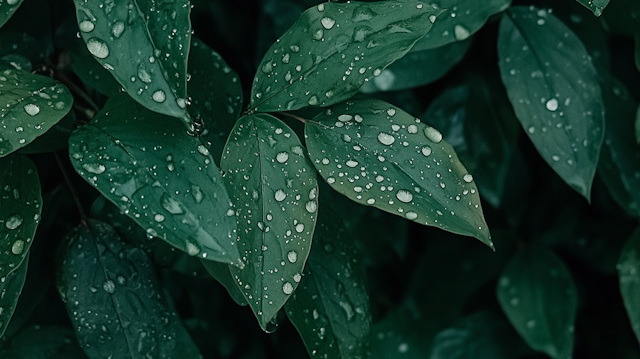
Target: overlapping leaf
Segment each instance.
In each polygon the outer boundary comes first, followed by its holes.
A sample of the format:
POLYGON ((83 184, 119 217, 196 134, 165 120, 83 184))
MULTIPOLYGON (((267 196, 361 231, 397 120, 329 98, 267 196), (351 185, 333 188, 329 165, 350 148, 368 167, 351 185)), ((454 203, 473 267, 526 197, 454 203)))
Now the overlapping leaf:
POLYGON ((148 234, 161 238, 191 255, 242 266, 236 243, 236 222, 235 215, 218 169, 215 165, 207 148, 196 138, 189 136, 182 125, 174 119, 146 110, 124 93, 110 98, 101 112, 88 124, 76 130, 70 139, 70 158, 77 172, 124 212, 146 230, 148 234))
POLYGON ((62 249, 60 268, 58 272, 58 289, 66 307, 81 346, 90 358, 173 358, 172 353, 176 345, 176 336, 179 326, 176 315, 169 307, 155 275, 154 268, 142 250, 125 244, 118 236, 112 227, 102 222, 91 221, 88 228, 81 226, 75 228, 68 234, 62 249))
POLYGON ((0 3, 0 27, 4 25, 18 8, 22 4, 23 0, 6 0, 0 3))
POLYGON ((356 358, 369 359, 371 314, 369 310, 369 300, 364 283, 363 270, 357 260, 357 253, 339 216, 327 207, 323 207, 315 235, 312 249, 299 286, 285 307, 288 316, 302 338, 311 358, 334 358, 339 359, 356 358))
POLYGON ((640 304, 637 299, 640 297, 640 229, 637 229, 632 235, 624 247, 621 254, 617 265, 619 276, 620 289, 626 310, 630 320, 632 328, 638 341, 640 341, 640 304))
POLYGON ((15 154, 0 159, 0 279, 18 268, 27 255, 36 231, 39 222, 42 209, 42 202, 40 184, 35 165, 27 157, 15 154))
POLYGON ((218 281, 222 285, 223 285, 233 300, 240 306, 246 306, 248 302, 231 273, 230 266, 223 263, 203 260, 202 264, 211 277, 218 281))
POLYGON ((523 338, 533 349, 544 352, 555 359, 563 359, 570 358, 573 350, 574 334, 574 324, 577 308, 577 294, 575 285, 567 268, 559 258, 546 248, 538 247, 526 247, 515 255, 505 268, 499 280, 497 293, 500 305, 512 324, 523 338))
POLYGON ((345 3, 322 3, 305 11, 298 21, 270 48, 259 66, 251 92, 251 108, 262 112, 299 109, 308 106, 327 106, 344 100, 355 94, 364 82, 380 75, 384 68, 407 53, 416 41, 425 35, 442 11, 420 1, 410 0, 365 3, 356 1, 345 3))
POLYGON ((305 132, 309 153, 314 165, 326 182, 339 192, 360 204, 373 206, 416 222, 441 228, 456 233, 475 237, 492 247, 488 228, 484 219, 477 190, 472 175, 468 173, 449 144, 443 140, 440 132, 394 106, 378 100, 370 99, 343 103, 332 107, 306 123, 305 132))
POLYGON ((189 17, 191 8, 188 0, 159 1, 149 0, 111 0, 89 1, 75 0, 77 20, 80 32, 90 52, 116 79, 134 99, 147 108, 160 113, 180 118, 189 123, 188 115, 186 111, 187 99, 187 60, 190 46, 191 26, 189 17))
POLYGON ((67 88, 50 78, 6 67, 0 65, 0 156, 4 156, 26 145, 45 132, 54 125, 68 113, 73 102, 73 97, 67 88))
POLYGON ((503 16, 500 26, 498 47, 501 76, 516 114, 527 134, 543 158, 565 182, 588 199, 604 133, 604 107, 595 69, 584 47, 578 38, 550 12, 533 8, 513 7, 507 16, 503 16))
POLYGON ((595 16, 599 17, 602 13, 604 9, 609 3, 610 0, 577 0, 577 2, 581 4, 585 7, 592 11, 595 16))
POLYGON ((0 313, 0 337, 1 339, 6 329, 13 314, 23 287, 27 273, 28 263, 28 253, 24 261, 12 272, 0 276, 0 308, 4 309, 0 313))
POLYGON ((246 266, 242 269, 231 267, 231 272, 264 330, 298 285, 309 253, 317 217, 318 199, 318 190, 315 170, 305 155, 306 151, 293 131, 285 124, 272 115, 245 115, 238 120, 226 145, 221 162, 221 167, 229 184, 229 192, 236 207, 238 226, 239 249, 246 266))

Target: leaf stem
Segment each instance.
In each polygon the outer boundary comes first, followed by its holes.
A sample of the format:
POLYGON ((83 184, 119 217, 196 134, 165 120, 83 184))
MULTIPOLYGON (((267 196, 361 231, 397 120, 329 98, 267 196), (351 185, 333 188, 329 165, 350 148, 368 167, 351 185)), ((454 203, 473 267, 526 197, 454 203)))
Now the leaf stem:
POLYGON ((303 123, 306 123, 307 121, 307 120, 301 117, 285 112, 277 112, 277 114, 278 114, 295 119, 303 123))
POLYGON ((71 181, 71 179, 67 171, 66 167, 61 158, 58 152, 54 152, 54 155, 63 176, 78 210, 81 218, 81 222, 84 227, 90 228, 88 218, 86 215, 81 202, 77 193, 71 181))

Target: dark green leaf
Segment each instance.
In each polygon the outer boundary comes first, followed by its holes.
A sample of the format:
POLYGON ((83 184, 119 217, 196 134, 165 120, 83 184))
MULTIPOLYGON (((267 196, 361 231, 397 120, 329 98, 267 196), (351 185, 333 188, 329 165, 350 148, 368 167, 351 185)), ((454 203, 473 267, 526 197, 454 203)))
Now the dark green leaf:
POLYGON ((202 264, 208 273, 222 285, 223 285, 231 297, 238 305, 243 306, 248 304, 247 300, 234 279, 231 273, 229 265, 223 263, 203 260, 202 264))
POLYGON ((636 337, 640 342, 640 306, 638 300, 640 297, 640 229, 637 229, 631 236, 623 249, 618 262, 619 281, 620 289, 626 310, 636 337))
POLYGON ((90 358, 170 358, 176 343, 176 334, 178 325, 177 316, 169 308, 151 263, 143 251, 123 243, 112 227, 102 222, 91 221, 88 228, 81 226, 74 228, 67 236, 62 249, 60 268, 58 272, 58 289, 63 300, 81 346, 90 358))
POLYGON ((305 132, 310 156, 319 173, 334 189, 360 204, 373 206, 416 222, 441 228, 456 233, 475 237, 491 247, 489 231, 480 206, 480 201, 472 175, 468 173, 449 144, 443 140, 440 132, 398 108, 382 101, 371 99, 343 103, 330 108, 306 123, 305 132))
POLYGON ((189 17, 191 8, 188 0, 163 1, 143 0, 117 0, 89 1, 75 0, 78 25, 89 51, 116 79, 134 99, 147 108, 160 113, 179 118, 190 124, 190 120, 186 111, 187 99, 187 60, 190 46, 191 26, 189 17))
POLYGON ((354 1, 347 3, 323 3, 304 12, 300 18, 269 50, 260 64, 251 93, 251 108, 263 112, 298 109, 308 106, 327 106, 344 100, 355 94, 364 82, 380 75, 384 68, 407 53, 416 41, 425 35, 442 11, 416 0, 365 3, 354 1))
POLYGON ((27 254, 24 260, 15 270, 7 274, 3 274, 0 278, 0 308, 3 308, 0 311, 0 339, 5 331, 13 314, 24 284, 27 272, 29 255, 27 254))
POLYGON ((23 0, 7 0, 0 3, 0 27, 4 25, 18 8, 22 4, 23 0))
POLYGON ((73 331, 65 327, 57 326, 41 326, 37 325, 24 328, 18 333, 10 339, 6 345, 0 348, 0 356, 4 359, 56 359, 60 358, 69 359, 85 359, 87 357, 78 344, 73 331))
POLYGON ((26 154, 39 153, 49 153, 67 149, 68 147, 68 141, 72 132, 76 127, 76 113, 72 110, 44 134, 36 138, 28 145, 17 151, 20 153, 26 154))
POLYGON ((509 7, 511 0, 433 0, 432 4, 447 10, 434 24, 431 31, 423 38, 417 42, 415 46, 423 49, 431 49, 439 47, 455 41, 463 41, 482 28, 490 16, 503 11, 509 7))
POLYGON ((111 96, 116 94, 121 91, 122 87, 114 77, 110 74, 108 70, 101 66, 90 53, 86 46, 82 45, 83 46, 77 46, 70 51, 70 66, 74 73, 89 87, 93 88, 100 93, 107 96, 111 96))
POLYGON ((0 159, 0 278, 5 276, 18 268, 26 256, 30 247, 38 225, 42 209, 41 189, 36 167, 27 157, 20 155, 12 155, 0 159))
POLYGON ((35 62, 39 63, 44 62, 45 57, 45 47, 32 37, 24 33, 9 31, 3 31, 0 35, 0 57, 4 58, 5 56, 10 54, 17 55, 27 59, 31 62, 35 62))
POLYGON ((151 235, 161 238, 190 255, 237 265, 242 265, 236 244, 236 221, 234 212, 218 169, 215 165, 208 150, 197 138, 189 136, 183 127, 175 119, 146 110, 124 93, 110 98, 101 112, 88 124, 76 130, 70 139, 70 158, 77 172, 151 235))
POLYGON ((437 48, 416 51, 417 44, 403 57, 399 59, 382 71, 380 75, 365 83, 362 87, 361 92, 368 93, 382 91, 390 91, 399 90, 422 86, 438 80, 442 77, 463 58, 472 41, 463 41, 451 43, 437 48))
POLYGON ((515 255, 505 268, 500 278, 497 290, 498 299, 502 308, 512 324, 525 341, 534 349, 545 353, 556 359, 563 359, 570 358, 573 350, 574 334, 574 324, 577 308, 577 295, 576 288, 570 273, 562 261, 551 251, 543 247, 530 246, 523 249, 515 255))
POLYGON ((238 223, 239 249, 246 264, 243 269, 229 268, 263 329, 285 303, 298 285, 304 265, 309 254, 317 216, 318 198, 318 189, 315 170, 305 154, 305 150, 295 133, 285 124, 271 115, 247 115, 239 119, 226 145, 221 162, 221 166, 229 183, 229 192, 235 204, 238 223))
POLYGON ((592 11, 595 16, 598 17, 601 15, 604 9, 608 4, 610 0, 576 0, 576 1, 592 11))
POLYGON ((44 133, 66 115, 69 111, 73 102, 73 97, 67 88, 50 78, 10 68, 3 68, 0 72, 0 123, 2 131, 0 133, 0 156, 4 156, 26 145, 44 133))
POLYGON ((203 123, 206 131, 201 137, 206 143, 214 159, 218 164, 227 139, 242 109, 242 89, 238 75, 229 67, 222 57, 199 40, 194 38, 191 45, 191 51, 189 57, 189 70, 190 78, 189 85, 192 101, 188 111, 194 119, 203 123))
POLYGON ((503 17, 500 25, 498 50, 501 76, 516 114, 527 134, 543 158, 565 182, 589 200, 592 182, 604 133, 604 108, 596 73, 590 58, 581 42, 567 27, 548 11, 534 8, 514 7, 503 17))
POLYGON ((609 4, 606 11, 603 16, 607 31, 613 33, 631 36, 637 33, 640 25, 640 3, 636 0, 615 0, 609 4))
POLYGON ((340 217, 328 207, 322 207, 322 213, 314 236, 312 249, 299 286, 285 306, 288 317, 296 328, 303 340, 311 358, 333 358, 337 359, 358 358, 369 359, 371 314, 369 310, 369 298, 364 285, 363 270, 357 260, 357 253, 340 217))
MULTIPOLYGON (((176 330, 176 340, 178 344, 175 346, 173 354, 170 358, 178 359, 203 359, 203 357, 199 350, 199 349, 191 337, 189 333, 183 325, 179 325, 176 330)), ((210 263, 214 263, 216 262, 206 261, 210 263)))

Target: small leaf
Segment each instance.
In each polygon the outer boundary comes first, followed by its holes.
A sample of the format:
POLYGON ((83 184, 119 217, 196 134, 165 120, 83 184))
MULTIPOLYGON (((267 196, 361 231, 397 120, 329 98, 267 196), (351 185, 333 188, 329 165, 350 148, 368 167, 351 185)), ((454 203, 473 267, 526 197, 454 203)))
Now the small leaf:
POLYGON ((5 331, 13 314, 24 284, 27 272, 29 255, 27 254, 23 262, 13 271, 0 277, 0 306, 3 310, 0 311, 0 337, 1 339, 5 331))
POLYGON ((110 98, 101 112, 97 114, 91 122, 75 131, 69 140, 71 160, 77 172, 151 235, 161 238, 190 255, 242 266, 236 243, 236 219, 219 171, 206 148, 197 138, 189 136, 185 130, 175 119, 146 110, 124 93, 110 98))
POLYGON ((36 167, 27 157, 20 155, 12 155, 0 159, 0 279, 18 268, 27 255, 36 231, 40 218, 42 207, 41 189, 36 167))
POLYGON ((54 359, 58 358, 71 359, 85 359, 87 357, 78 344, 73 331, 65 327, 48 325, 47 326, 35 325, 25 328, 9 339, 6 345, 0 348, 0 356, 4 359, 22 359, 26 358, 35 359, 54 359))
POLYGON ((0 4, 0 27, 4 25, 11 17, 21 4, 22 4, 23 0, 6 0, 0 4))
POLYGON ((0 66, 0 123, 2 131, 0 133, 0 156, 4 156, 20 148, 25 146, 37 137, 42 135, 68 113, 73 102, 73 97, 67 88, 50 78, 11 68, 0 66))
POLYGON ((337 191, 360 204, 373 206, 421 224, 435 226, 451 232, 475 237, 491 247, 489 231, 484 219, 476 186, 471 175, 466 170, 449 144, 443 140, 440 132, 394 106, 378 100, 369 99, 343 103, 332 107, 306 123, 305 132, 309 153, 314 165, 325 181, 337 191))
POLYGON ((262 327, 266 331, 267 325, 288 299, 298 285, 310 249, 315 226, 318 206, 318 189, 315 170, 306 156, 306 152, 295 133, 285 124, 270 114, 244 116, 238 120, 226 145, 221 162, 221 167, 229 184, 229 192, 235 205, 238 222, 238 247, 246 264, 243 269, 232 267, 231 272, 262 327))
POLYGON ((384 68, 407 53, 416 41, 425 35, 442 11, 416 0, 401 1, 332 3, 322 3, 305 11, 300 18, 269 50, 261 62, 252 87, 250 108, 263 112, 299 109, 308 106, 327 106, 349 98, 367 81, 380 74, 384 68))
POLYGON ((178 324, 176 314, 170 310, 155 274, 153 266, 142 250, 125 244, 118 236, 112 227, 102 222, 90 221, 90 228, 79 226, 74 228, 67 236, 62 248, 60 268, 58 272, 58 290, 65 304, 81 347, 90 358, 169 358, 176 344, 175 338, 178 324))
POLYGON ((573 350, 574 334, 574 324, 577 308, 577 294, 575 285, 567 268, 561 260, 552 252, 545 248, 532 246, 525 248, 516 254, 506 266, 499 280, 497 293, 500 305, 512 324, 525 341, 534 349, 545 353, 556 359, 565 359, 570 358, 573 350))
POLYGON ((191 34, 191 26, 189 16, 191 8, 188 0, 163 1, 141 0, 126 1, 122 0, 90 1, 75 0, 77 20, 80 31, 89 51, 102 66, 106 68, 134 99, 149 109, 163 114, 183 119, 187 124, 191 122, 186 111, 187 99, 187 77, 186 73, 191 34))
POLYGON ((610 0, 576 0, 577 2, 581 4, 585 7, 592 11, 595 16, 598 17, 601 15, 604 9, 609 3, 610 0))
POLYGON ((363 270, 356 258, 357 254, 349 235, 339 216, 328 207, 323 207, 314 238, 312 249, 299 286, 285 306, 287 315, 300 334, 311 358, 369 358, 371 314, 369 310, 369 298, 365 287, 363 270))
POLYGON ((640 343, 640 306, 638 300, 640 296, 640 229, 636 229, 627 242, 622 251, 617 265, 619 276, 620 289, 626 310, 636 337, 640 343))
POLYGON ((604 108, 596 71, 582 43, 567 27, 548 11, 534 8, 514 7, 503 17, 500 25, 498 50, 501 76, 516 114, 527 134, 543 158, 563 180, 588 200, 604 133, 604 108))

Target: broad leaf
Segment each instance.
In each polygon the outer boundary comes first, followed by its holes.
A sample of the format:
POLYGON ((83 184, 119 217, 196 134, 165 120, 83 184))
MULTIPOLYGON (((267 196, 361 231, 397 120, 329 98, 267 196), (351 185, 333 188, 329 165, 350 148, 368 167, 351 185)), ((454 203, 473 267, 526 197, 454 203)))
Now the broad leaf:
POLYGON ((28 264, 28 253, 25 259, 13 272, 0 276, 0 308, 3 308, 0 311, 0 338, 2 337, 14 312, 16 305, 24 284, 27 272, 28 264))
POLYGON ((231 272, 263 329, 285 303, 298 285, 306 261, 309 254, 317 216, 318 200, 318 189, 315 170, 306 156, 306 152, 293 130, 272 115, 246 115, 238 120, 226 145, 221 162, 221 167, 229 184, 229 192, 235 205, 238 224, 239 249, 246 266, 242 269, 231 267, 231 272))
POLYGON ((211 277, 218 281, 222 285, 223 285, 233 300, 240 306, 246 306, 248 302, 233 276, 232 277, 230 266, 226 264, 212 261, 202 260, 202 264, 211 277))
POLYGON ((311 358, 334 358, 339 359, 356 358, 369 359, 371 314, 369 310, 369 298, 365 287, 363 271, 357 259, 357 254, 352 241, 339 216, 328 207, 322 207, 322 213, 315 233, 313 246, 299 286, 285 307, 288 316, 302 338, 311 358))
POLYGON ((563 359, 570 358, 573 350, 574 334, 574 324, 577 308, 577 294, 575 285, 569 271, 562 261, 551 251, 542 247, 526 247, 518 252, 506 266, 499 280, 497 293, 500 305, 512 324, 525 341, 534 349, 545 353, 555 359, 563 359))
POLYGON ((36 231, 39 222, 42 209, 42 203, 40 183, 35 165, 27 157, 20 155, 12 155, 0 159, 0 278, 5 276, 18 268, 27 255, 36 231))
POLYGON ((509 7, 511 0, 434 0, 430 3, 448 11, 441 15, 434 24, 431 31, 423 38, 417 42, 415 46, 423 49, 431 49, 443 46, 452 42, 465 40, 482 28, 490 16, 503 11, 509 7))
POLYGON ((598 17, 601 15, 604 9, 609 3, 610 0, 576 0, 577 2, 581 4, 585 7, 592 11, 595 16, 598 17))
POLYGON ((33 63, 43 63, 46 57, 46 52, 47 48, 34 38, 25 33, 3 30, 0 34, 0 59, 7 60, 7 55, 17 55, 27 59, 33 63))
POLYGON ((322 3, 305 11, 297 22, 271 47, 261 62, 252 87, 250 108, 263 112, 298 109, 308 106, 327 106, 349 98, 367 81, 380 74, 384 68, 407 53, 416 41, 425 35, 442 11, 420 1, 409 0, 365 3, 356 1, 345 3, 322 3))
POLYGON ((55 359, 59 358, 72 359, 83 359, 88 358, 79 345, 72 330, 66 327, 58 326, 44 326, 36 325, 24 328, 14 336, 10 338, 6 345, 0 347, 0 356, 4 359, 55 359))
POLYGON ((151 0, 116 0, 90 1, 74 0, 79 29, 89 51, 115 78, 136 101, 151 110, 167 115, 180 118, 190 125, 190 120, 186 111, 187 99, 187 60, 190 46, 191 26, 189 17, 191 8, 188 0, 163 1, 159 2, 151 0))
POLYGON ((69 111, 73 102, 73 97, 67 88, 50 78, 14 69, 0 66, 0 156, 4 156, 26 145, 44 133, 66 115, 69 111))
POLYGON ((70 51, 70 66, 73 71, 82 81, 88 87, 93 88, 100 93, 107 96, 112 96, 121 91, 122 87, 118 81, 109 73, 110 72, 99 64, 91 54, 84 44, 73 47, 70 51))
POLYGON ((101 112, 88 124, 75 131, 70 139, 70 158, 77 172, 151 235, 161 238, 190 255, 242 266, 236 244, 236 222, 235 215, 218 169, 215 165, 208 150, 197 138, 189 136, 183 127, 175 119, 146 110, 124 93, 110 98, 101 112))
POLYGON ((112 227, 102 222, 91 221, 88 228, 81 226, 74 228, 67 236, 62 248, 61 261, 58 272, 58 289, 63 300, 81 346, 90 358, 173 358, 171 354, 176 344, 175 338, 178 326, 177 316, 169 307, 156 277, 154 268, 143 251, 123 243, 112 227))
POLYGON ((18 153, 24 154, 45 153, 50 153, 68 149, 68 141, 71 134, 76 127, 76 112, 72 110, 57 123, 41 136, 36 138, 26 146, 18 150, 18 153))
POLYGON ((475 237, 491 247, 489 231, 485 222, 473 176, 467 172, 450 145, 444 141, 440 132, 398 108, 382 101, 371 99, 343 103, 330 108, 306 123, 305 132, 309 153, 314 165, 326 182, 339 192, 360 204, 373 206, 416 222, 437 227, 456 233, 475 237))
POLYGON ((4 25, 18 8, 22 4, 23 0, 6 0, 0 3, 0 27, 4 25))
POLYGON ((604 133, 604 108, 596 72, 590 58, 580 40, 550 12, 534 8, 513 7, 500 23, 498 50, 501 76, 516 114, 527 134, 543 158, 565 182, 589 200, 592 182, 604 133))
POLYGON ((631 325, 638 341, 640 341, 640 303, 637 301, 640 296, 640 229, 636 229, 627 242, 622 251, 618 263, 619 281, 620 289, 627 313, 631 322, 631 325))

